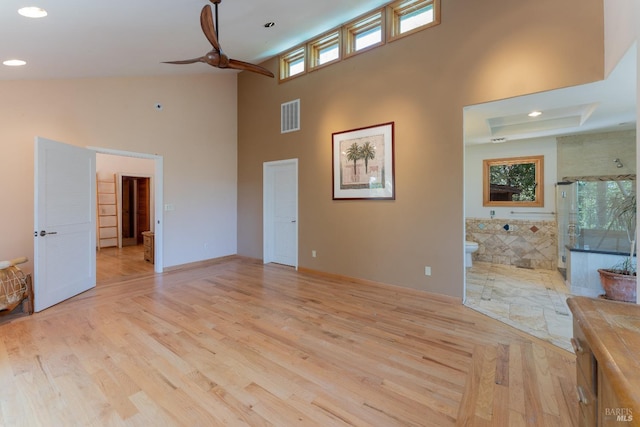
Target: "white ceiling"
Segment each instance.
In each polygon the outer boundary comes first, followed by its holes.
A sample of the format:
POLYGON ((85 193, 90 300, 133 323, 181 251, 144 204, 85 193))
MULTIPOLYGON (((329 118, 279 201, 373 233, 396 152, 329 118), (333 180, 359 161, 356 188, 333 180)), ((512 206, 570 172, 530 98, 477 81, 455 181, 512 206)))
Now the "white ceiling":
POLYGON ((495 142, 505 142, 547 136, 557 136, 589 132, 634 129, 636 124, 636 91, 637 79, 636 48, 634 45, 605 80, 593 83, 466 107, 464 112, 465 144, 477 144, 495 142), (527 115, 534 110, 540 111, 544 113, 535 119, 527 115))
MULTIPOLYGON (((230 70, 218 70, 205 64, 175 65, 161 64, 162 61, 189 59, 201 56, 212 49, 200 29, 200 11, 208 0, 0 0, 0 80, 98 77, 103 76, 128 76, 201 73, 206 72, 235 72, 230 70), (17 10, 24 6, 38 6, 47 10, 49 16, 39 19, 31 19, 18 15, 17 10), (1 65, 2 61, 15 58, 26 60, 28 65, 21 67, 9 67, 1 65)), ((249 62, 260 62, 340 24, 385 4, 389 0, 223 0, 219 6, 219 38, 223 49, 231 58, 249 62), (264 24, 270 20, 277 24, 268 30, 264 24)))
MULTIPOLYGON (((189 59, 204 55, 211 47, 202 33, 199 21, 200 11, 208 0, 0 0, 0 61, 17 58, 28 62, 24 67, 8 67, 0 64, 0 80, 103 77, 110 76, 144 76, 173 74, 228 73, 236 71, 217 69, 202 63, 183 65, 161 64, 162 61, 189 59), (37 6, 47 9, 49 16, 39 19, 21 17, 16 11, 22 6, 37 6)), ((535 137, 591 131, 599 129, 634 128, 636 119, 636 59, 634 47, 605 81, 469 107, 465 109, 465 144, 486 143, 495 138, 504 138, 509 141, 535 137), (533 109, 543 110, 544 114, 535 120, 525 115, 533 109)), ((388 2, 388 0, 223 0, 219 7, 219 38, 224 51, 233 59, 258 63, 388 2), (264 24, 270 21, 277 23, 273 28, 265 28, 264 24)))

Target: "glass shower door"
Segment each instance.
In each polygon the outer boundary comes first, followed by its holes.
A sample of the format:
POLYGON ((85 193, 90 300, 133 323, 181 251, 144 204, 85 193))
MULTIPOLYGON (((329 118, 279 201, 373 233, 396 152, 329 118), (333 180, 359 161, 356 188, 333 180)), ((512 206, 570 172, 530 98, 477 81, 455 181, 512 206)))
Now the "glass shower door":
POLYGON ((579 234, 579 228, 577 222, 577 206, 576 185, 572 182, 558 182, 556 185, 556 204, 557 210, 556 215, 558 231, 558 269, 562 272, 566 270, 566 266, 568 254, 567 246, 572 247, 576 245, 579 234))

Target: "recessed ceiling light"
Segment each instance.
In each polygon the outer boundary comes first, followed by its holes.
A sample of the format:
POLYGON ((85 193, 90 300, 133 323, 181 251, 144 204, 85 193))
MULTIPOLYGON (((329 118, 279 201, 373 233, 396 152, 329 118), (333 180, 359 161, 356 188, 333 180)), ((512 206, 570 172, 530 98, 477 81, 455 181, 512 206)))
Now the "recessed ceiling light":
POLYGON ((270 28, 275 26, 275 22, 268 22, 264 24, 265 29, 266 28, 270 28))
POLYGON ((18 10, 18 13, 23 16, 31 18, 41 18, 47 16, 47 11, 39 7, 32 6, 30 7, 24 7, 18 10))
POLYGON ((530 117, 537 117, 543 114, 542 113, 541 111, 533 111, 527 115, 530 117))
POLYGON ((3 61, 3 64, 7 66, 22 66, 26 64, 26 62, 22 60, 17 59, 13 59, 11 60, 7 60, 3 61))

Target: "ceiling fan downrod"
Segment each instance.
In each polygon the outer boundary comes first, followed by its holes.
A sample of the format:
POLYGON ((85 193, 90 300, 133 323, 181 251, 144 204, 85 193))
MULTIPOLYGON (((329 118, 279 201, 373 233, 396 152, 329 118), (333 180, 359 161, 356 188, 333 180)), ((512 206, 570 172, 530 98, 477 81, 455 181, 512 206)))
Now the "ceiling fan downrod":
POLYGON ((214 67, 224 69, 228 68, 243 71, 248 71, 258 73, 273 78, 274 74, 269 70, 261 66, 229 58, 222 50, 218 38, 219 27, 218 22, 218 5, 222 0, 210 0, 215 6, 215 23, 210 4, 205 5, 202 10, 200 16, 200 23, 202 30, 213 48, 203 56, 186 60, 172 61, 165 61, 165 63, 174 64, 191 64, 200 62, 205 63, 214 67))
POLYGON ((218 6, 221 2, 221 0, 211 0, 215 7, 215 27, 216 37, 219 41, 219 31, 218 12, 218 6))

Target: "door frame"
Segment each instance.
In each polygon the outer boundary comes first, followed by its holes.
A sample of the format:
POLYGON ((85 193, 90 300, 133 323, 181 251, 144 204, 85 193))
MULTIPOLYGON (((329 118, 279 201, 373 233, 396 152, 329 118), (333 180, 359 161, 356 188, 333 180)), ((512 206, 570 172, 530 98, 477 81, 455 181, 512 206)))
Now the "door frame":
POLYGON ((122 238, 123 240, 122 232, 123 206, 122 177, 145 178, 149 179, 150 186, 149 203, 149 208, 150 210, 149 215, 150 225, 154 225, 155 221, 155 195, 154 190, 155 186, 155 182, 154 176, 147 174, 139 173, 120 172, 116 173, 118 201, 118 223, 120 226, 120 232, 118 236, 118 247, 123 248, 122 238), (153 205, 154 209, 150 209, 153 205))
POLYGON ((298 211, 299 202, 298 197, 298 158, 266 162, 263 163, 263 263, 267 264, 274 261, 274 257, 270 248, 273 248, 272 242, 274 231, 274 220, 272 212, 268 207, 273 205, 272 191, 268 191, 274 187, 273 174, 269 173, 276 167, 286 165, 293 165, 295 173, 296 212, 295 235, 295 242, 294 269, 298 269, 299 236, 298 211))
MULTIPOLYGON (((106 154, 120 156, 154 160, 154 177, 150 177, 153 190, 153 201, 154 210, 153 214, 154 228, 154 272, 159 273, 163 273, 163 157, 159 155, 118 150, 99 147, 85 147, 88 149, 101 154, 106 154)), ((128 176, 135 176, 132 174, 125 174, 128 176)))

